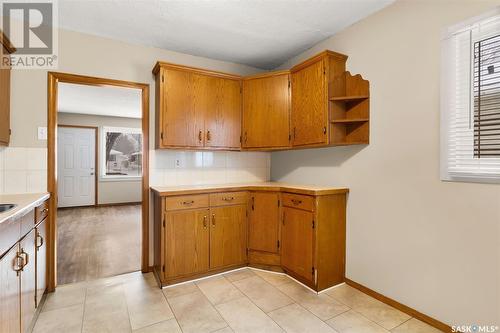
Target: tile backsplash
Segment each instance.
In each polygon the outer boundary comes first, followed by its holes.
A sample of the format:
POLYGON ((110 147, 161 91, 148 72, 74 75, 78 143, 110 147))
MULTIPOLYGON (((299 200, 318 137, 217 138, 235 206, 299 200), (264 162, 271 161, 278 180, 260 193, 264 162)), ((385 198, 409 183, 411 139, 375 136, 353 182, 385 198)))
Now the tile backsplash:
POLYGON ((47 148, 33 148, 7 147, 5 148, 0 148, 0 193, 33 193, 46 191, 47 185, 47 148))
POLYGON ((152 150, 150 153, 150 186, 161 185, 169 186, 186 185, 231 183, 251 182, 268 181, 270 178, 270 153, 262 152, 203 152, 152 150))
MULTIPOLYGON (((231 183, 269 181, 270 177, 270 153, 262 152, 201 152, 162 150, 150 150, 150 185, 161 185, 170 186, 185 185, 231 183)), ((46 191, 47 185, 47 148, 39 148, 5 147, 0 149, 0 193, 33 193, 46 191)))

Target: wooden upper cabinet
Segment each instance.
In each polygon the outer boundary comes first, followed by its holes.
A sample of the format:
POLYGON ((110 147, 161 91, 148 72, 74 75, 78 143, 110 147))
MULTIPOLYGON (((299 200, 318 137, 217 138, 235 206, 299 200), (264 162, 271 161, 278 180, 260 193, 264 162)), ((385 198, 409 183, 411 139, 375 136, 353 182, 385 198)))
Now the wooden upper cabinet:
POLYGON ((344 89, 345 67, 347 56, 337 53, 329 51, 325 51, 310 59, 302 63, 297 65, 291 69, 292 85, 292 109, 291 113, 292 135, 292 146, 313 146, 326 145, 330 143, 329 138, 330 123, 329 106, 331 96, 344 89))
POLYGON ((268 74, 245 78, 243 82, 243 116, 242 146, 245 148, 282 148, 290 146, 290 76, 288 71, 282 71, 268 74))
POLYGON ((238 149, 240 146, 241 124, 241 83, 239 80, 219 78, 211 78, 212 83, 211 88, 211 100, 210 107, 206 109, 205 124, 205 147, 235 148, 238 149))
MULTIPOLYGON (((11 68, 4 68, 3 65, 0 69, 0 139, 0 146, 8 146, 10 141, 10 95, 11 73, 11 68)), ((0 30, 0 34, 2 37, 0 41, 0 57, 7 56, 14 52, 15 50, 10 43, 5 37, 0 30)))
POLYGON ((156 74, 156 108, 157 148, 202 148, 235 150, 240 148, 241 120, 241 82, 238 76, 170 64, 158 63, 152 72, 156 74))

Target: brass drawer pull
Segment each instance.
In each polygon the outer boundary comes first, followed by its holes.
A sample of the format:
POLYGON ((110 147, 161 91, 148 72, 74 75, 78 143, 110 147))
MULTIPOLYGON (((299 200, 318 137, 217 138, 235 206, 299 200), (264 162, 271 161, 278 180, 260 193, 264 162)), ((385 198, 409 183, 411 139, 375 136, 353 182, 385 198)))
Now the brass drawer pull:
POLYGON ((13 261, 13 269, 19 276, 19 272, 22 271, 22 270, 24 266, 24 258, 20 255, 22 254, 18 252, 16 255, 15 259, 13 261))
POLYGON ((37 233, 36 238, 38 242, 38 239, 40 239, 40 243, 39 245, 37 241, 36 245, 36 247, 37 251, 40 247, 42 247, 44 243, 44 238, 39 234, 41 233, 37 233))
POLYGON ((44 214, 46 214, 50 211, 48 210, 50 209, 47 208, 43 209, 41 213, 44 214))
POLYGON ((202 134, 202 130, 199 130, 198 138, 199 142, 202 142, 203 138, 202 134))
POLYGON ((207 217, 206 214, 203 218, 203 226, 205 230, 207 227, 207 217))
POLYGON ((183 200, 182 205, 192 205, 194 202, 194 200, 190 200, 192 201, 184 201, 183 200))
POLYGON ((23 264, 21 268, 22 271, 23 269, 27 264, 28 266, 29 261, 29 257, 28 253, 25 252, 24 249, 21 249, 21 251, 19 255, 23 258, 23 264))
POLYGON ((215 214, 212 214, 212 225, 214 228, 216 224, 215 221, 215 214))
POLYGON ((294 199, 291 200, 294 205, 298 205, 302 203, 302 200, 294 199))
POLYGON ((222 200, 225 201, 230 201, 234 200, 234 197, 223 197, 222 200))
POLYGON ((211 134, 209 129, 207 132, 206 138, 207 136, 207 141, 210 141, 211 139, 211 134))

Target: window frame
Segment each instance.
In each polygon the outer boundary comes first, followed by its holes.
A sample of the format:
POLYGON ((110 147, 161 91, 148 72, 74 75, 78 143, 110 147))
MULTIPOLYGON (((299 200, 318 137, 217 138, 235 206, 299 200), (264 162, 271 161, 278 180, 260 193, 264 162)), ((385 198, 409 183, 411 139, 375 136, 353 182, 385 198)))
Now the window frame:
MULTIPOLYGON (((106 182, 121 181, 142 181, 143 169, 143 159, 141 162, 141 171, 140 175, 106 175, 106 134, 109 132, 117 132, 131 134, 141 134, 141 146, 143 143, 144 138, 141 128, 118 127, 106 126, 102 126, 100 129, 100 142, 99 146, 100 150, 99 177, 100 181, 106 182)), ((142 154, 142 147, 140 151, 142 154)))
MULTIPOLYGON (((470 59, 469 80, 470 97, 468 103, 471 111, 469 115, 472 126, 468 130, 472 140, 474 133, 474 92, 473 88, 474 54, 474 43, 486 38, 486 36, 477 36, 473 37, 472 31, 482 23, 500 17, 500 5, 493 10, 482 15, 472 18, 448 28, 443 31, 441 42, 441 60, 440 125, 440 177, 441 181, 484 183, 500 183, 500 171, 493 173, 489 173, 479 168, 478 158, 472 156, 469 160, 462 157, 461 161, 469 161, 477 163, 477 166, 466 168, 462 171, 452 170, 449 164, 451 134, 449 129, 452 125, 452 119, 457 116, 450 106, 450 98, 455 98, 456 90, 456 78, 447 77, 450 67, 449 62, 456 60, 449 58, 452 46, 448 44, 455 35, 469 31, 471 31, 469 55, 470 59)), ((490 163, 500 165, 500 158, 488 157, 487 159, 490 163)), ((470 149, 474 156, 474 144, 473 140, 470 149)), ((494 32, 494 34, 500 34, 500 27, 494 32)), ((456 71, 459 67, 455 66, 452 70, 456 71)))

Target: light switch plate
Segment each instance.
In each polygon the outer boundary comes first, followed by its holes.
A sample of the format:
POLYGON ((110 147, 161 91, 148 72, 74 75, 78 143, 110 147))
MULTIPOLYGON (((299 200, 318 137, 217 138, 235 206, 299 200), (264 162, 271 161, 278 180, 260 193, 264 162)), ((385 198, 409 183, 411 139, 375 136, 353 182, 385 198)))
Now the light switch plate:
POLYGON ((38 140, 47 140, 47 127, 38 127, 38 140))

